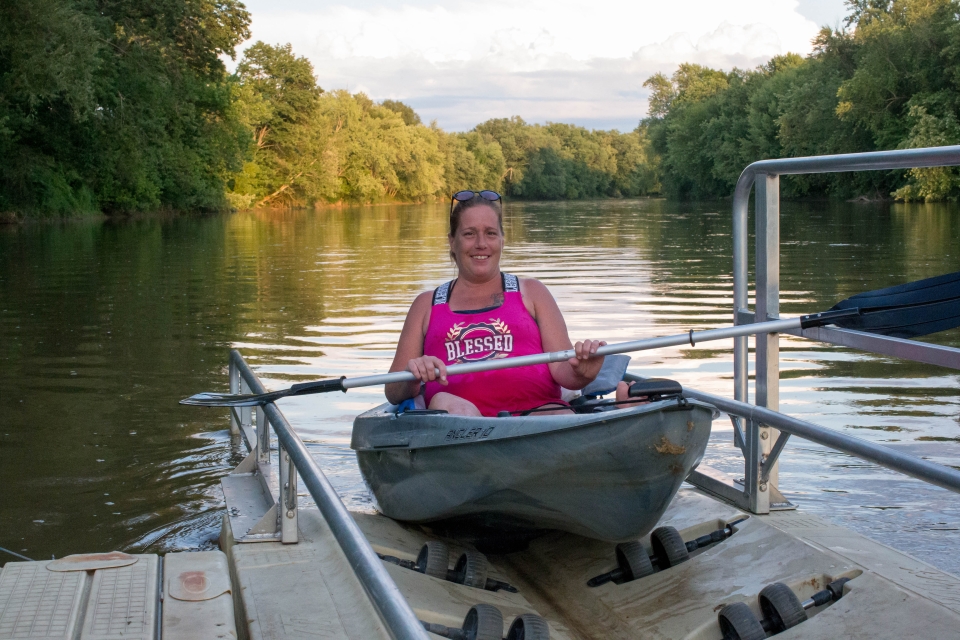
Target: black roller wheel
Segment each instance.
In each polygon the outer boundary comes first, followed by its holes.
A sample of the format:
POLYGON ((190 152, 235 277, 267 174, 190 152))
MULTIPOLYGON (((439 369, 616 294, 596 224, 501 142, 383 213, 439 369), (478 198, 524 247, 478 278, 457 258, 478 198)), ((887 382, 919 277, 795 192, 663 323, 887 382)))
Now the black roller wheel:
POLYGON ((549 628, 545 620, 541 617, 535 614, 522 614, 516 618, 511 625, 506 636, 506 640, 549 640, 549 628))
POLYGON ((651 535, 651 544, 658 566, 662 570, 675 566, 688 560, 689 556, 685 543, 679 533, 674 527, 665 526, 655 529, 651 535))
POLYGON ((502 640, 503 626, 503 617, 501 612, 494 606, 487 604, 477 604, 471 608, 464 620, 462 629, 467 640, 502 640))
POLYGON ((438 541, 428 541, 421 549, 418 555, 416 565, 417 571, 442 580, 446 580, 449 561, 449 550, 446 544, 438 541))
POLYGON ((636 541, 625 542, 617 545, 615 550, 618 566, 622 571, 625 582, 641 578, 654 573, 654 570, 650 558, 642 544, 636 541))
POLYGON ((767 637, 761 623, 747 604, 742 602, 737 602, 725 606, 718 612, 718 620, 723 640, 763 640, 767 637))
POLYGON ((456 582, 472 587, 481 589, 485 588, 488 574, 488 564, 484 555, 472 550, 468 550, 461 555, 456 564, 454 571, 457 576, 456 582))
POLYGON ((795 626, 806 620, 807 615, 800 601, 793 591, 783 583, 777 582, 767 586, 759 593, 758 600, 763 616, 769 623, 769 630, 773 633, 779 633, 795 626))

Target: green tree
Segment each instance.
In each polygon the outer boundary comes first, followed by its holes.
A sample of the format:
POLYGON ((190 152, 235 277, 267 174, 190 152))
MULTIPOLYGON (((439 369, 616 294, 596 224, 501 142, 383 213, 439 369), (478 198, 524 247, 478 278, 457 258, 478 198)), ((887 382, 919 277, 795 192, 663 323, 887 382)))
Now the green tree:
POLYGON ((528 124, 518 117, 507 119, 493 119, 479 125, 474 129, 497 143, 502 151, 505 167, 503 175, 505 193, 513 197, 551 199, 570 199, 649 194, 660 188, 648 154, 649 142, 645 131, 625 134, 615 131, 592 131, 572 124, 550 123, 544 126, 528 124))
MULTIPOLYGON (((934 168, 913 169, 908 172, 911 182, 892 193, 895 197, 902 200, 938 201, 957 198, 960 193, 960 178, 955 167, 932 167, 934 168)), ((954 113, 948 112, 941 117, 931 115, 923 105, 912 105, 907 118, 913 123, 907 139, 901 144, 901 148, 915 148, 955 144, 960 141, 960 123, 954 113)))
POLYGON ((501 146, 488 134, 482 134, 478 130, 462 134, 440 134, 440 147, 445 159, 444 172, 445 187, 444 196, 465 189, 479 190, 483 189, 501 190, 506 169, 506 165, 501 146))
POLYGON ((299 204, 317 194, 315 188, 323 166, 316 166, 324 148, 323 131, 313 126, 322 89, 316 85, 312 64, 305 58, 294 55, 290 44, 274 46, 259 41, 246 50, 236 72, 236 92, 238 117, 251 131, 254 142, 253 150, 242 171, 233 180, 232 200, 236 205, 265 204, 299 204))
POLYGON ((528 163, 529 155, 544 147, 551 146, 558 148, 559 142, 548 134, 541 126, 529 125, 519 116, 509 118, 491 119, 477 126, 474 130, 493 139, 500 145, 505 163, 503 188, 507 195, 516 195, 515 188, 522 180, 528 163))
POLYGON ((413 108, 402 102, 388 99, 381 102, 382 106, 400 115, 406 125, 417 125, 422 124, 420 116, 415 112, 413 108))
POLYGON ((8 0, 0 5, 0 154, 0 209, 43 214, 72 215, 85 211, 127 212, 160 209, 215 209, 225 207, 224 182, 240 161, 248 138, 242 126, 231 117, 230 92, 221 56, 232 56, 236 45, 248 36, 249 15, 237 0, 158 0, 152 3, 98 2, 91 0, 8 0))
MULTIPOLYGON (((851 0, 846 31, 821 30, 812 54, 803 60, 794 55, 777 57, 756 70, 725 73, 684 64, 669 79, 661 73, 651 77, 645 85, 651 92, 649 117, 642 124, 658 157, 665 192, 680 197, 728 196, 741 169, 750 162, 770 157, 834 154, 960 142, 956 115, 960 107, 960 4, 954 0, 851 0)), ((861 195, 932 199, 952 198, 960 195, 953 170, 917 170, 908 174, 873 172, 784 178, 784 192, 789 195, 828 194, 845 197, 861 195)))
POLYGON ((616 133, 611 137, 611 145, 616 153, 617 161, 617 169, 612 178, 612 191, 609 195, 616 197, 633 197, 660 193, 660 188, 656 158, 653 154, 645 128, 639 127, 634 131, 622 134, 616 133))
POLYGON ((335 177, 335 184, 327 199, 363 202, 386 200, 419 201, 439 195, 443 187, 444 160, 440 150, 440 131, 419 125, 408 125, 398 113, 375 103, 365 95, 338 91, 322 97, 318 125, 330 133, 327 151, 329 169, 335 177))

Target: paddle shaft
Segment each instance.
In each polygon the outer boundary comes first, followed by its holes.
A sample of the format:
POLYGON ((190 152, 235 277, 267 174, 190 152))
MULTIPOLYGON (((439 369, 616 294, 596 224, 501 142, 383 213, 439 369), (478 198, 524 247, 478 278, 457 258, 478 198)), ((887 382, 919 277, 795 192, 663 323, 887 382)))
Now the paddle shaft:
MULTIPOLYGON (((829 310, 792 319, 752 323, 730 327, 620 343, 601 347, 596 353, 601 356, 696 343, 766 333, 774 333, 833 324, 851 329, 901 338, 911 338, 960 326, 960 272, 852 296, 829 310)), ((256 406, 272 402, 283 397, 312 394, 418 380, 411 372, 399 372, 348 379, 344 377, 296 384, 286 389, 260 394, 201 393, 182 400, 181 404, 205 406, 256 406)), ((575 350, 570 350, 509 358, 493 358, 446 367, 448 376, 565 361, 575 356, 575 350)))
MULTIPOLYGON (((689 344, 694 347, 697 343, 763 333, 777 333, 789 330, 830 324, 840 319, 860 315, 860 309, 845 309, 828 311, 792 319, 774 320, 695 332, 691 330, 684 334, 646 339, 608 345, 598 348, 596 355, 601 356, 689 344)), ((392 373, 350 378, 342 377, 311 382, 294 384, 290 388, 262 394, 227 394, 203 393, 181 400, 181 404, 190 404, 204 406, 258 406, 286 397, 347 390, 355 388, 384 385, 392 383, 417 381, 416 377, 408 370, 392 373)), ((576 356, 575 349, 509 358, 492 359, 447 366, 447 376, 566 361, 576 356)))
MULTIPOLYGON (((763 333, 777 333, 802 327, 802 318, 795 318, 740 325, 736 326, 633 341, 608 345, 598 348, 596 355, 602 356, 697 343, 763 333)), ((509 358, 484 360, 472 363, 457 364, 447 367, 447 376, 453 375, 471 373, 565 361, 576 356, 574 349, 509 358)), ((415 381, 416 377, 408 371, 341 379, 340 386, 344 391, 353 388, 382 385, 391 383, 415 381)))

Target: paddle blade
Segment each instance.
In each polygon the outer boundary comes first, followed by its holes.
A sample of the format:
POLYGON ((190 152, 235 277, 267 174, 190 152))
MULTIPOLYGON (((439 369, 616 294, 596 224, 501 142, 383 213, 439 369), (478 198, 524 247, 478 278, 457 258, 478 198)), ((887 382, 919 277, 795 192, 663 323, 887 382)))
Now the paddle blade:
POLYGON ((217 407, 238 407, 259 406, 267 404, 287 395, 287 390, 261 394, 236 394, 202 393, 196 394, 179 402, 183 405, 217 407))
POLYGON ((865 310, 922 305, 937 302, 960 298, 960 271, 878 290, 858 294, 836 304, 833 309, 859 308, 865 310))
POLYGON ((901 285, 855 295, 835 305, 831 310, 860 308, 860 315, 838 320, 835 324, 840 327, 901 338, 910 338, 922 336, 960 326, 960 271, 901 285))
POLYGON ((960 298, 954 300, 910 307, 871 311, 864 311, 858 316, 838 320, 835 324, 840 327, 899 338, 914 338, 954 328, 960 326, 960 298))

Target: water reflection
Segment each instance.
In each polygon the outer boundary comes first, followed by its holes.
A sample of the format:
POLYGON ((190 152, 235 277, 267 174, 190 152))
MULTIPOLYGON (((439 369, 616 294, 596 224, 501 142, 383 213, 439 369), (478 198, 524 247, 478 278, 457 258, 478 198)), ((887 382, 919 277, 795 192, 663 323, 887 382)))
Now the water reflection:
MULTIPOLYGON (((446 206, 428 205, 146 220, 114 224, 86 223, 6 229, 0 235, 0 477, 7 492, 0 506, 0 545, 38 558, 90 550, 200 548, 214 544, 222 501, 217 480, 242 458, 241 446, 228 435, 226 413, 178 406, 176 400, 199 390, 224 389, 227 348, 239 347, 270 387, 326 376, 373 374, 387 370, 408 304, 416 294, 455 276, 446 253, 446 206)), ((560 303, 574 338, 595 337, 621 341, 725 325, 731 317, 731 245, 728 203, 674 204, 653 200, 509 205, 504 269, 544 280, 560 303)), ((819 311, 854 293, 960 269, 960 219, 955 206, 783 203, 782 307, 785 315, 819 311)), ((946 464, 960 466, 960 394, 956 372, 852 352, 787 337, 782 343, 782 407, 788 413, 946 464)), ((954 495, 803 441, 793 440, 784 454, 780 486, 802 506, 958 573, 960 562, 941 551, 960 540, 960 515, 954 495)), ((349 393, 284 400, 282 407, 349 505, 371 507, 348 445, 352 417, 382 400, 381 389, 356 389, 349 393)), ((643 374, 671 376, 692 387, 727 395, 733 386, 729 342, 635 354, 631 368, 643 374)), ((727 421, 716 422, 708 463, 732 472, 743 472, 727 421)), ((960 345, 960 332, 931 336, 933 342, 960 345)))

